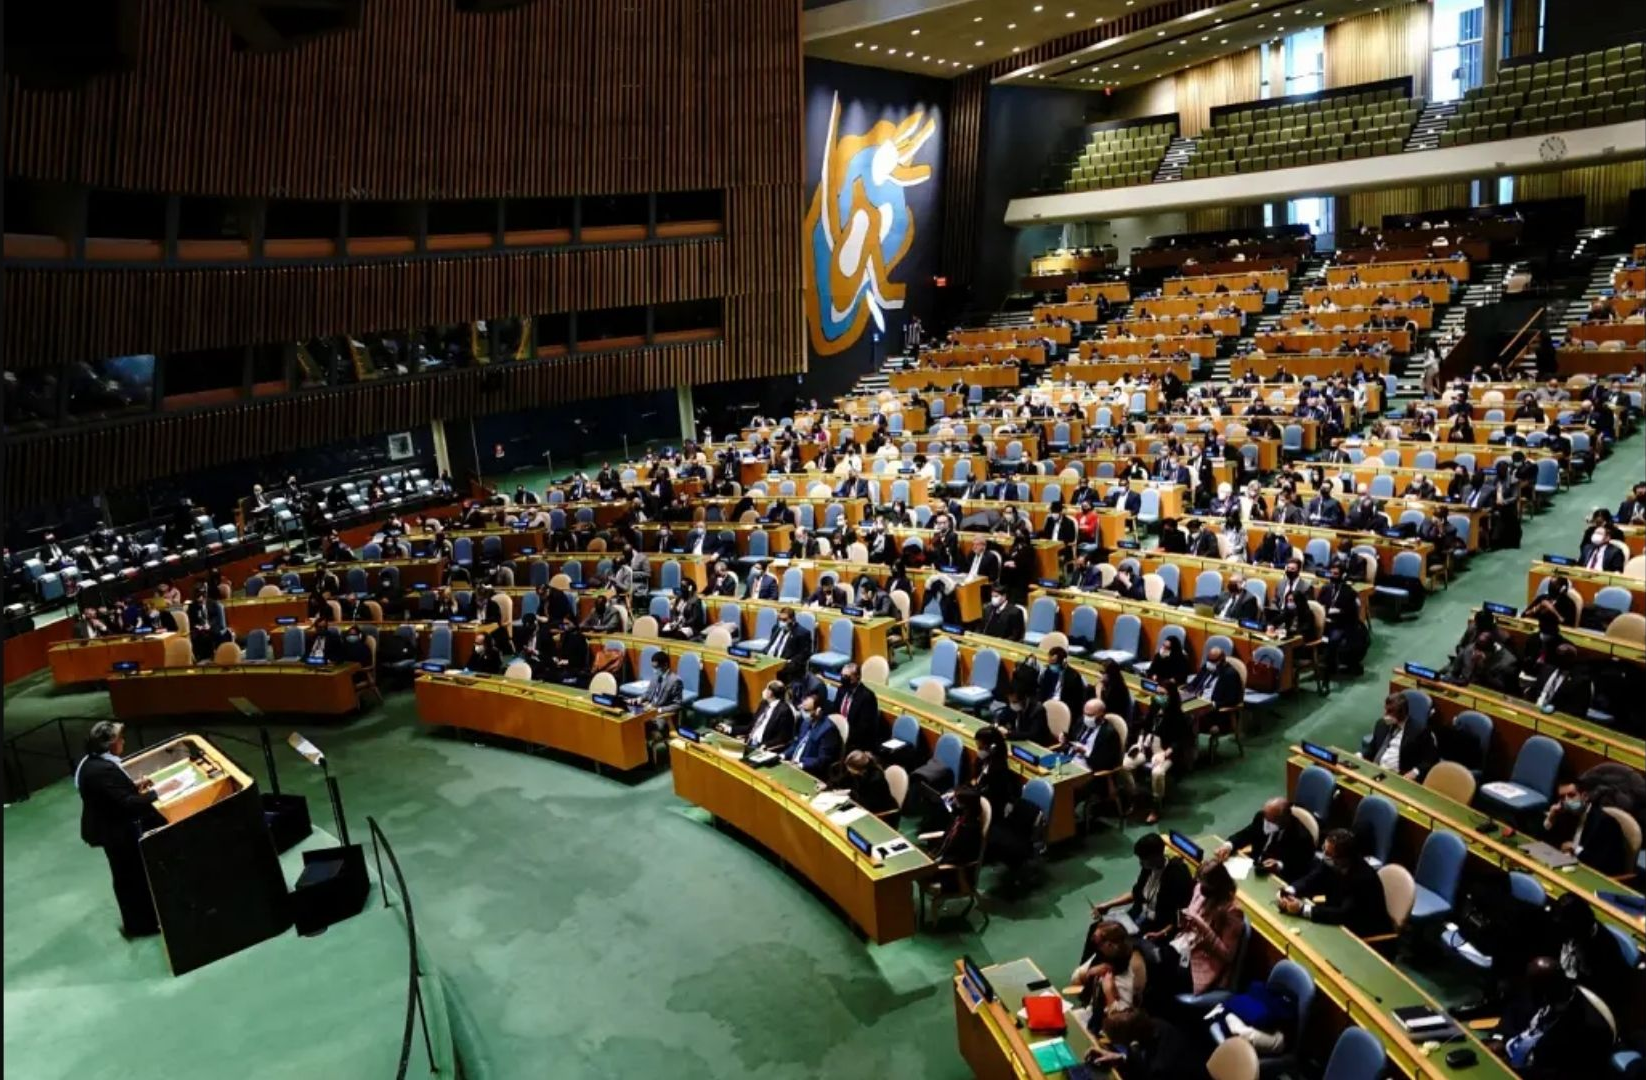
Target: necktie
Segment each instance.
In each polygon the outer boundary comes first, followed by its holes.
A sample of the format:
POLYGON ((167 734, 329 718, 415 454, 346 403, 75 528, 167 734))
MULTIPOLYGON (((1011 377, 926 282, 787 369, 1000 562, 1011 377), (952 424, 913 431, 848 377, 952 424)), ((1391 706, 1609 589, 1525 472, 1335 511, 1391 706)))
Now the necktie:
POLYGON ((1557 671, 1549 676, 1545 683, 1542 693, 1539 695, 1538 704, 1542 706, 1550 704, 1563 680, 1563 673, 1557 671))
POLYGON ((788 637, 788 630, 784 629, 779 631, 778 635, 773 640, 769 652, 772 655, 781 655, 788 637))
POLYGON ((748 740, 750 744, 759 744, 762 740, 764 729, 771 713, 772 705, 768 703, 762 710, 750 732, 748 740))

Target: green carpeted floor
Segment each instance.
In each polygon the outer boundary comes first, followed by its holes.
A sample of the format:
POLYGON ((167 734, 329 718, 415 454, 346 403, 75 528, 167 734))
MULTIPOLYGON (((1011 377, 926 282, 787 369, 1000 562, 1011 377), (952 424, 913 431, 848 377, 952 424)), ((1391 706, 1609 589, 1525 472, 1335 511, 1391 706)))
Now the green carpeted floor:
MULTIPOLYGON (((1053 853, 1042 882, 1020 895, 994 894, 989 928, 980 936, 959 927, 882 947, 869 946, 802 881, 674 797, 668 774, 613 780, 571 762, 429 734, 418 727, 409 693, 336 729, 304 728, 329 753, 357 831, 372 814, 394 843, 409 880, 425 945, 442 981, 458 1054, 471 1078, 573 1078, 629 1074, 782 1080, 823 1075, 962 1078, 946 975, 962 951, 986 962, 1029 955, 1056 981, 1073 967, 1090 900, 1123 891, 1134 871, 1128 852, 1141 824, 1071 842, 1053 853)), ((211 1045, 236 1046, 248 1076, 281 1075, 317 1039, 364 1063, 398 1048, 399 1014, 363 1003, 404 992, 404 954, 350 948, 345 971, 296 963, 286 941, 236 958, 235 979, 187 989, 166 978, 156 946, 120 940, 102 859, 78 842, 74 793, 63 783, 5 811, 5 1065, 28 1077, 86 1076, 91 1031, 128 1034, 147 1052, 119 1056, 126 1077, 220 1075, 224 1058, 196 1056, 182 1036, 210 1030, 211 1045), (122 1008, 136 982, 145 982, 151 998, 122 1008)), ((1389 668, 1408 658, 1437 663, 1447 655, 1470 609, 1484 599, 1521 603, 1529 558, 1574 547, 1589 507, 1616 504, 1640 473, 1639 444, 1633 441, 1599 469, 1595 481, 1558 496, 1557 509, 1528 523, 1522 550, 1486 554, 1412 620, 1378 623, 1366 676, 1323 699, 1300 691, 1248 742, 1246 757, 1202 770, 1173 788, 1163 823, 1190 831, 1229 828, 1282 786, 1285 748, 1300 737, 1351 745, 1376 719, 1389 668)), ((51 716, 106 712, 102 693, 56 694, 39 675, 6 693, 7 734, 51 716)), ((325 804, 317 775, 286 754, 285 785, 307 793, 322 824, 325 804)), ((389 1075, 365 1067, 309 1075, 389 1075)), ((372 933, 361 919, 338 939, 372 933)))

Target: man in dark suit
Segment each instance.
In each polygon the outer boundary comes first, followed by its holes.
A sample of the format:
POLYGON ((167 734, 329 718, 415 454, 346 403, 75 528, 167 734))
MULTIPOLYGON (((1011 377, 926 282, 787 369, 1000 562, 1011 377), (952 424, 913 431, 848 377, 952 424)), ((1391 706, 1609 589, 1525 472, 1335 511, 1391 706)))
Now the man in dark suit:
POLYGON ((76 769, 75 782, 82 801, 81 836, 86 845, 102 848, 108 862, 122 922, 121 932, 128 937, 151 935, 160 931, 152 900, 139 844, 141 833, 165 825, 165 820, 152 805, 157 797, 149 780, 132 781, 119 760, 124 750, 123 725, 113 721, 100 721, 93 725, 85 743, 85 756, 76 769))
POLYGON ((1214 614, 1216 618, 1238 622, 1242 620, 1257 620, 1261 614, 1261 607, 1256 597, 1246 589, 1244 576, 1233 574, 1228 581, 1225 592, 1214 606, 1214 614))
POLYGON ((1220 553, 1216 530, 1202 528, 1200 520, 1190 520, 1188 524, 1188 554, 1203 558, 1220 558, 1220 553))
POLYGON ((1314 843, 1307 830, 1292 812, 1290 800, 1277 797, 1268 800, 1245 827, 1231 834, 1215 854, 1220 861, 1237 852, 1250 849, 1250 856, 1256 865, 1288 882, 1297 881, 1312 868, 1315 860, 1314 843))
POLYGON ((819 547, 816 539, 810 535, 804 527, 799 527, 794 530, 789 556, 794 559, 809 559, 816 558, 819 553, 819 547))
POLYGON ((770 750, 775 750, 787 745, 793 737, 795 726, 795 717, 792 707, 784 700, 782 683, 774 681, 766 684, 763 690, 760 703, 747 724, 733 724, 730 729, 732 733, 746 740, 749 745, 770 750))
POLYGON ((1014 682, 1007 689, 1007 708, 998 721, 1008 730, 1008 739, 1029 741, 1042 746, 1053 746, 1056 741, 1051 732, 1045 707, 1042 703, 1024 692, 1023 688, 1014 682))
POLYGON ((1344 926, 1359 937, 1366 937, 1389 932, 1391 928, 1383 887, 1377 873, 1360 854, 1353 834, 1348 829, 1334 829, 1326 836, 1322 859, 1297 880, 1288 885, 1276 900, 1282 913, 1303 917, 1318 923, 1344 926))
POLYGON ((310 659, 322 659, 327 663, 340 663, 344 661, 342 641, 331 629, 331 621, 328 616, 322 615, 315 618, 310 631, 305 656, 310 659))
POLYGON ((652 656, 652 670, 647 688, 641 701, 647 707, 657 709, 660 714, 660 725, 666 728, 668 718, 678 713, 683 699, 683 682, 670 668, 668 655, 660 651, 652 656))
POLYGON ((1123 477, 1108 494, 1107 502, 1109 506, 1122 509, 1129 513, 1134 514, 1139 513, 1141 506, 1141 495, 1131 490, 1130 481, 1123 477))
POLYGON ((1611 531, 1605 524, 1595 526, 1582 546, 1581 553, 1581 564, 1585 569, 1617 573, 1621 573, 1626 562, 1624 550, 1612 542, 1611 531))
POLYGON ((1557 800, 1546 817, 1544 831, 1546 840, 1577 856, 1583 863, 1606 875, 1620 875, 1628 871, 1626 842, 1620 824, 1596 802, 1595 795, 1602 785, 1597 779, 1586 774, 1574 781, 1561 784, 1557 793, 1557 800))
POLYGON ((1633 487, 1631 496, 1621 502, 1613 519, 1620 524, 1646 524, 1646 482, 1637 482, 1633 487))
POLYGON ((962 565, 962 570, 970 577, 979 577, 991 585, 998 580, 1001 567, 1000 556, 989 549, 986 541, 979 536, 971 541, 969 558, 962 565))
POLYGON ((1577 1076, 1597 1076, 1606 1071, 1607 1054, 1616 1039, 1613 1028, 1583 992, 1583 984, 1566 978, 1560 961, 1552 956, 1539 956, 1530 961, 1518 992, 1511 999, 1491 1037, 1490 1048, 1514 1066, 1515 1074, 1528 1080, 1557 1080, 1577 1076))
POLYGON ((800 707, 799 726, 795 736, 784 752, 784 758, 800 767, 815 777, 823 778, 841 755, 842 747, 839 732, 828 715, 820 694, 813 693, 803 698, 800 707))
POLYGON ((1591 704, 1592 688, 1589 678, 1577 669, 1578 654, 1574 646, 1568 643, 1561 643, 1550 652, 1546 661, 1537 666, 1532 683, 1525 689, 1525 698, 1541 708, 1551 708, 1556 712, 1581 718, 1586 716, 1591 704))
POLYGON ((1361 622, 1359 600, 1353 588, 1345 580, 1343 566, 1338 565, 1327 568, 1328 581, 1320 593, 1320 602, 1324 608, 1326 623, 1323 634, 1326 641, 1326 663, 1328 676, 1335 674, 1340 664, 1348 667, 1350 674, 1359 675, 1365 650, 1365 629, 1361 622))
POLYGON ((895 561, 899 551, 897 539, 884 525, 883 521, 877 519, 870 531, 867 542, 869 561, 876 564, 889 565, 895 561))
POLYGON ((782 678, 785 683, 793 682, 795 678, 804 673, 806 664, 812 652, 812 634, 795 620, 793 609, 786 607, 780 610, 778 620, 767 647, 766 652, 785 661, 782 678))
POLYGON ((1069 708, 1071 719, 1080 716, 1088 695, 1086 683, 1080 673, 1069 666, 1067 652, 1062 646, 1054 646, 1049 652, 1047 662, 1040 672, 1037 685, 1037 698, 1042 702, 1060 700, 1069 708))
POLYGON ((1307 523, 1314 527, 1338 528, 1343 525, 1345 515, 1342 506, 1334 497, 1332 481, 1323 481, 1319 492, 1309 501, 1306 517, 1307 523))
POLYGON ((1199 697, 1210 701, 1216 709, 1228 709, 1241 705, 1243 694, 1239 675, 1227 661, 1222 647, 1214 647, 1208 651, 1205 664, 1188 684, 1186 697, 1199 697))
POLYGON ((1051 505, 1048 517, 1041 531, 1041 538, 1058 541, 1064 545, 1066 551, 1073 547, 1078 538, 1078 527, 1073 519, 1068 517, 1063 503, 1059 500, 1051 505))
POLYGON ((1288 598, 1295 594, 1298 605, 1314 598, 1311 584, 1301 576, 1301 561, 1293 557, 1286 563, 1284 575, 1274 589, 1273 595, 1274 605, 1267 611, 1268 621, 1278 623, 1284 619, 1288 598))
POLYGON ((990 604, 986 607, 978 632, 987 636, 996 637, 1015 642, 1022 640, 1025 630, 1025 625, 1022 613, 1016 605, 1010 604, 1004 591, 995 591, 990 599, 990 604))
POLYGON ((847 476, 834 491, 834 496, 838 498, 867 498, 869 494, 868 482, 855 472, 849 472, 847 476))
POLYGON ((735 597, 737 593, 737 579, 730 571, 725 561, 717 560, 704 595, 714 596, 735 597))
POLYGON ((846 750, 874 751, 891 735, 882 718, 877 697, 871 689, 862 683, 858 665, 854 662, 845 665, 841 671, 839 688, 834 705, 834 711, 846 719, 848 726, 846 750))
POLYGON ((1156 476, 1158 480, 1165 483, 1178 484, 1187 486, 1190 480, 1190 473, 1187 467, 1180 464, 1173 455, 1168 453, 1162 456, 1156 471, 1156 476))
POLYGON ((838 610, 847 605, 847 595, 845 590, 832 576, 826 575, 819 579, 819 585, 807 601, 808 605, 838 610))
POLYGON ((1077 557, 1071 573, 1071 585, 1079 590, 1094 591, 1101 587, 1101 575, 1098 569, 1098 563, 1094 556, 1082 554, 1077 557))
POLYGON ((754 565, 749 577, 745 597, 751 599, 776 600, 779 592, 779 580, 769 572, 764 563, 754 565))
POLYGON ((1399 694, 1391 694, 1386 701, 1384 715, 1375 725, 1366 759, 1384 769, 1396 772, 1409 779, 1420 780, 1440 757, 1433 733, 1426 728, 1417 731, 1410 723, 1406 698, 1399 694))
POLYGON ((1116 573, 1110 584, 1109 589, 1120 596, 1128 599, 1141 600, 1147 598, 1141 576, 1132 571, 1131 567, 1123 565, 1118 568, 1116 573))
POLYGON ((927 540, 926 555, 930 564, 937 567, 954 566, 960 564, 959 539, 947 516, 939 519, 932 536, 927 540))

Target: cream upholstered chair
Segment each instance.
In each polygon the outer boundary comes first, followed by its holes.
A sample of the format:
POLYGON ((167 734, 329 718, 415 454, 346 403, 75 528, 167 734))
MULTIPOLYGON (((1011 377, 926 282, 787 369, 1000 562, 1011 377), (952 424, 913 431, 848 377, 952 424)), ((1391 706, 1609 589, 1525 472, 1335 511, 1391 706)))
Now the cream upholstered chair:
POLYGON ((1301 807, 1293 806, 1291 810, 1293 815, 1309 834, 1314 846, 1318 849, 1320 840, 1318 821, 1311 812, 1301 807))
POLYGON ((1143 580, 1146 601, 1153 603, 1160 603, 1163 597, 1166 588, 1164 580, 1159 574, 1150 572, 1144 575, 1143 580))
POLYGON ((551 577, 548 584, 551 588, 563 591, 570 591, 572 584, 569 575, 562 572, 556 574, 551 577))
POLYGON ((188 667, 194 663, 194 659, 190 640, 184 633, 180 633, 166 640, 164 644, 164 667, 188 667))
POLYGON ((1470 804, 1475 793, 1476 781, 1468 769, 1456 762, 1442 761, 1435 764, 1424 778, 1423 786, 1440 794, 1453 801, 1465 806, 1470 804))
POLYGON ((854 541, 846 547, 846 560, 856 563, 866 563, 870 560, 867 546, 862 541, 854 541))
POLYGON ((723 651, 729 649, 733 643, 730 629, 724 625, 714 625, 708 630, 703 639, 703 643, 706 648, 723 651))
POLYGON ((526 660, 515 660, 509 664, 504 673, 505 679, 524 681, 531 681, 532 677, 531 665, 526 660))
POLYGON ((1632 643, 1638 645, 1646 645, 1646 616, 1633 612, 1626 612, 1614 617, 1605 629, 1604 636, 1611 640, 1632 643))
POLYGON ((1256 1050, 1245 1038, 1236 1036, 1228 1039, 1217 1046, 1206 1062, 1206 1071, 1212 1080, 1257 1080, 1260 1070, 1259 1058, 1256 1050))
POLYGON ((1635 865, 1643 842, 1641 826, 1638 821, 1625 810, 1617 807, 1602 807, 1603 812, 1617 822, 1624 840, 1625 854, 1624 864, 1629 870, 1623 875, 1613 875, 1620 880, 1625 880, 1633 876, 1635 865))
POLYGON ((898 809, 902 808, 906 799, 910 781, 907 771, 902 765, 890 765, 885 770, 885 778, 890 792, 898 809))
POLYGON ((941 705, 945 703, 946 695, 944 687, 937 682, 927 681, 921 683, 916 692, 917 696, 923 701, 932 704, 941 705))
POLYGON ((595 674, 591 679, 589 689, 592 694, 603 694, 612 695, 617 693, 618 685, 615 676, 609 672, 602 671, 595 674))
POLYGON ((282 595, 282 591, 278 585, 270 584, 266 584, 260 588, 257 596, 260 598, 278 597, 282 595))
POLYGON ((1050 732, 1056 742, 1061 743, 1067 736, 1071 723, 1071 715, 1068 705, 1060 700, 1054 699, 1043 703, 1047 716, 1047 725, 1050 732))
POLYGON ((861 676, 864 683, 870 685, 888 685, 890 664, 885 656, 874 655, 865 660, 861 667, 861 676))
POLYGON ((224 641, 217 646, 213 655, 213 663, 221 665, 230 665, 240 663, 243 655, 240 646, 232 641, 224 641))
POLYGON ((1392 929, 1388 933, 1368 936, 1363 939, 1372 949, 1381 952, 1395 948, 1409 920, 1415 904, 1416 886, 1413 876, 1406 868, 1395 864, 1385 864, 1378 869, 1378 876, 1383 889, 1386 907, 1392 929))
POLYGON ((655 639, 659 637, 659 626, 656 618, 648 614, 635 618, 632 630, 632 636, 640 638, 655 639))
POLYGON ((1059 648, 1068 649, 1069 642, 1066 634, 1061 631, 1054 630, 1047 633, 1041 638, 1038 651, 1042 654, 1049 654, 1053 648, 1059 648))

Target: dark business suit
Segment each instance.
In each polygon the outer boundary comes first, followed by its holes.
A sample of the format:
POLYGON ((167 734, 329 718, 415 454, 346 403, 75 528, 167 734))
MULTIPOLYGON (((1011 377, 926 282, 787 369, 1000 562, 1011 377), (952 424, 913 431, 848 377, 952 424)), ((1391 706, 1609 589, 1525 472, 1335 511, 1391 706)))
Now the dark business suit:
POLYGON ((1584 815, 1582 826, 1574 840, 1578 856, 1584 864, 1601 873, 1610 876, 1622 875, 1628 871, 1626 847, 1621 825, 1598 806, 1590 806, 1584 815))
POLYGON ((784 683, 792 682, 795 676, 804 672, 806 663, 812 652, 812 634, 796 621, 791 631, 786 632, 779 627, 774 630, 766 651, 770 655, 776 656, 786 662, 782 677, 784 683))
POLYGON ((1535 703, 1540 701, 1549 682, 1558 672, 1561 676, 1561 680, 1554 690, 1550 704, 1557 712, 1580 718, 1585 717, 1590 707, 1592 698, 1592 685, 1588 677, 1571 669, 1562 670, 1550 664, 1541 664, 1534 681, 1525 691, 1526 699, 1535 703))
POLYGON ((978 632, 985 635, 1016 642, 1022 641, 1025 631, 1025 625, 1022 613, 1016 605, 1008 603, 999 607, 992 604, 986 608, 978 632))
POLYGON ((1110 507, 1123 509, 1127 512, 1133 514, 1138 513, 1141 507, 1141 495, 1135 491, 1126 491, 1116 488, 1108 493, 1107 503, 1110 507))
POLYGON ((1242 703, 1242 694, 1240 677, 1226 661, 1216 669, 1205 667, 1191 680, 1184 695, 1186 705, 1188 697, 1202 697, 1206 688, 1209 684, 1211 688, 1210 700, 1217 709, 1232 708, 1242 703))
POLYGON ((841 742, 838 730, 827 716, 817 715, 810 723, 802 727, 784 753, 784 757, 814 776, 822 778, 841 755, 841 742))
POLYGON ((1225 592, 1214 604, 1214 615, 1219 618, 1236 621, 1245 620, 1257 620, 1262 612, 1256 597, 1243 588, 1235 593, 1225 592))
POLYGON ((1277 874, 1282 880, 1290 882, 1298 880, 1311 869, 1315 861, 1315 847, 1307 831, 1295 817, 1288 813, 1279 830, 1271 834, 1264 830, 1264 815, 1260 811, 1254 814, 1250 823, 1227 838, 1227 842, 1237 851, 1249 847, 1251 858, 1257 863, 1272 860, 1280 864, 1277 874))
MULTIPOLYGON (((1417 731, 1409 721, 1403 728, 1398 758, 1398 771, 1403 775, 1415 769, 1421 778, 1439 759, 1439 752, 1434 736, 1427 727, 1417 731)), ((1366 756, 1369 761, 1378 762, 1394 732, 1393 726, 1380 719, 1374 726, 1370 748, 1366 756)))
POLYGON ((1001 568, 1001 560, 999 555, 994 551, 986 549, 981 553, 981 557, 971 554, 966 555, 959 565, 962 572, 971 573, 976 564, 978 576, 991 583, 998 580, 1001 568))
POLYGON ((1072 720, 1078 723, 1087 695, 1087 687, 1080 673, 1065 664, 1059 672, 1048 666, 1041 671, 1037 685, 1037 697, 1041 702, 1059 700, 1068 706, 1072 720))
POLYGON ((793 737, 795 726, 795 715, 788 703, 780 698, 774 702, 764 703, 746 724, 733 724, 733 733, 740 737, 751 738, 754 731, 764 721, 758 745, 766 749, 776 749, 786 745, 793 737))
POLYGON ((1052 746, 1056 741, 1050 731, 1046 709, 1040 701, 1028 700, 1023 702, 1022 710, 1015 712, 1008 710, 1001 720, 1010 727, 1009 738, 1028 741, 1044 746, 1052 746))
POLYGON ((834 700, 833 711, 844 718, 848 725, 846 750, 874 751, 890 736, 889 728, 882 718, 877 696, 871 688, 860 681, 849 689, 842 684, 834 700))
POLYGON ((87 757, 79 768, 78 785, 82 803, 81 835, 85 844, 102 848, 108 862, 125 933, 133 936, 156 933, 159 928, 139 845, 139 837, 145 831, 165 825, 165 820, 154 807, 154 792, 141 792, 120 766, 101 757, 87 757))
POLYGON ((1308 503, 1307 520, 1310 525, 1333 528, 1341 527, 1344 520, 1344 512, 1341 504, 1334 498, 1322 495, 1318 495, 1308 503))
POLYGON ((1323 862, 1318 862, 1299 879, 1291 883, 1291 892, 1307 902, 1318 896, 1324 898, 1313 904, 1308 917, 1314 922, 1333 925, 1342 925, 1358 936, 1365 937, 1389 932, 1392 928, 1388 913, 1382 884, 1376 871, 1362 859, 1354 858, 1347 874, 1340 874, 1323 862))
POLYGON ((1587 541, 1582 545, 1581 565, 1586 568, 1618 573, 1622 571, 1625 564, 1624 552, 1614 544, 1608 542, 1600 555, 1598 566, 1594 565, 1595 545, 1587 541))
POLYGON ((779 592, 779 580, 768 572, 750 580, 745 597, 766 600, 776 600, 779 592))

